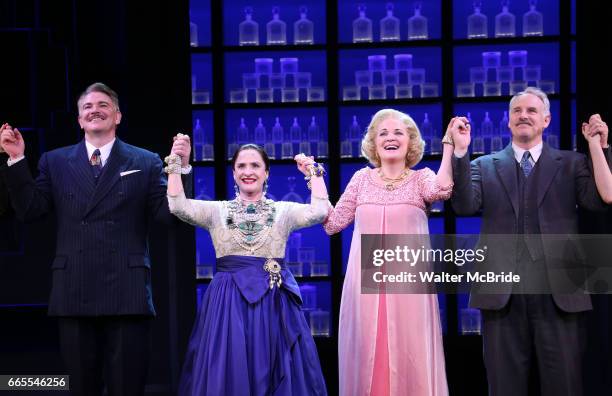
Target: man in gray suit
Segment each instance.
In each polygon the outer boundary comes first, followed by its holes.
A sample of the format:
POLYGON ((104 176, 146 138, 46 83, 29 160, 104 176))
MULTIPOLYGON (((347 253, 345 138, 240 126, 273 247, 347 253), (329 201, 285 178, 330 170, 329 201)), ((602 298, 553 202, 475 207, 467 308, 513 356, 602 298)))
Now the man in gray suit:
MULTIPOLYGON (((470 137, 468 128, 453 136, 454 154, 452 161, 455 185, 451 202, 456 214, 467 216, 482 211, 482 238, 489 234, 516 234, 516 242, 509 251, 499 252, 489 251, 486 265, 498 270, 511 271, 522 275, 520 284, 498 288, 490 294, 478 293, 473 287, 469 306, 482 309, 484 358, 490 395, 528 395, 529 367, 537 361, 542 395, 582 395, 581 359, 584 327, 584 312, 592 308, 589 296, 579 292, 569 293, 556 287, 556 280, 551 270, 560 264, 551 258, 551 245, 538 236, 521 237, 525 234, 578 234, 577 206, 592 210, 605 210, 606 206, 599 196, 585 156, 577 152, 556 150, 543 142, 542 135, 551 118, 549 101, 545 93, 536 88, 528 88, 512 97, 509 108, 512 142, 503 151, 481 157, 471 162, 467 153, 470 137), (548 292, 530 294, 534 290, 547 288, 548 292)), ((610 151, 607 141, 607 125, 596 131, 601 135, 601 146, 610 162, 610 151)))

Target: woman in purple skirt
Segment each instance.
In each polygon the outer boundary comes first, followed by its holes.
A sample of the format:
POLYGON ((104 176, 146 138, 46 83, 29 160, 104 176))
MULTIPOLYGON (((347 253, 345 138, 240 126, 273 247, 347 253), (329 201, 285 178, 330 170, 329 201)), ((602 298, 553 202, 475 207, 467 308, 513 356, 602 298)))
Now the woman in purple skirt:
MULTIPOLYGON (((208 230, 215 248, 217 271, 202 300, 189 344, 179 387, 179 395, 327 395, 326 388, 315 345, 301 308, 301 298, 298 286, 291 272, 284 268, 283 259, 287 240, 291 231, 323 222, 330 206, 323 178, 323 168, 302 154, 295 157, 299 169, 306 177, 312 189, 311 205, 288 202, 275 202, 266 198, 265 193, 269 170, 268 155, 258 145, 248 144, 239 148, 232 159, 236 198, 230 201, 206 201, 185 199, 180 177, 181 165, 180 157, 173 152, 167 159, 169 210, 184 221, 208 230)), ((179 135, 174 139, 182 139, 189 145, 189 138, 179 135)))

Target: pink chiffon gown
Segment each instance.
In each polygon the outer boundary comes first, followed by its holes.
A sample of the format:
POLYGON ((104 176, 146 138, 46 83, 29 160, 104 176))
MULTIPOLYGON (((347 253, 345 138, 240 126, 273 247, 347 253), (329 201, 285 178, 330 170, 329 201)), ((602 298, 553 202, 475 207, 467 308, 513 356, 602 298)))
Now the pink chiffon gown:
POLYGON ((411 396, 443 396, 448 394, 438 301, 436 294, 361 294, 360 257, 361 234, 429 234, 426 206, 433 201, 449 199, 453 186, 443 188, 437 184, 434 172, 427 168, 413 172, 393 190, 389 191, 373 179, 375 171, 367 167, 355 173, 337 204, 331 211, 324 225, 326 232, 331 235, 340 231, 354 221, 355 225, 342 294, 339 323, 339 387, 341 396, 384 395, 411 396))

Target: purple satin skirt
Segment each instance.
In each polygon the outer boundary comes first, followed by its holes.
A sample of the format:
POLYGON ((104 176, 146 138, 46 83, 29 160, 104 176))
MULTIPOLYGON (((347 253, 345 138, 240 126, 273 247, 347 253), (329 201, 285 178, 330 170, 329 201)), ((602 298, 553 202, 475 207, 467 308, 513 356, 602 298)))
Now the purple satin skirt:
MULTIPOLYGON (((322 395, 327 394, 315 344, 301 308, 302 301, 298 286, 292 274, 286 270, 281 270, 282 286, 269 289, 269 275, 263 268, 266 258, 244 256, 226 256, 217 259, 217 272, 203 296, 191 336, 179 385, 179 395, 244 396, 275 395, 279 396, 322 395)), ((282 264, 283 259, 274 259, 282 264)))

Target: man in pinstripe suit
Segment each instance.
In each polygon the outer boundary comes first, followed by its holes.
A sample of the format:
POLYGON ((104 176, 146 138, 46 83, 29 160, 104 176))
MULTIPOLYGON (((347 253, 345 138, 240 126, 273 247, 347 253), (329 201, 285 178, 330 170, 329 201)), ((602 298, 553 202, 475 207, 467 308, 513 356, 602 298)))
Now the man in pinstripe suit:
MULTIPOLYGON (((155 314, 152 298, 150 266, 147 238, 150 217, 166 223, 174 220, 168 209, 165 180, 159 156, 143 149, 129 145, 116 138, 116 129, 121 120, 117 94, 104 84, 96 83, 88 87, 78 99, 78 121, 85 134, 83 141, 75 145, 54 150, 43 154, 39 163, 39 176, 33 179, 24 160, 25 143, 19 131, 5 123, 0 131, 0 144, 10 158, 1 170, 8 189, 12 205, 18 217, 24 220, 32 220, 54 210, 57 216, 57 235, 56 256, 52 265, 53 279, 48 314, 59 317, 61 350, 70 375, 70 386, 74 395, 102 395, 105 384, 109 395, 139 395, 144 393, 149 359, 151 319, 155 314)), ((189 173, 188 164, 190 147, 188 139, 176 142, 172 150, 184 158, 185 173, 189 173)))
MULTIPOLYGON (((10 209, 10 205, 8 197, 8 192, 4 183, 2 179, 0 179, 0 218, 10 209)), ((9 158, 4 152, 0 146, 0 163, 4 162, 9 158)))

